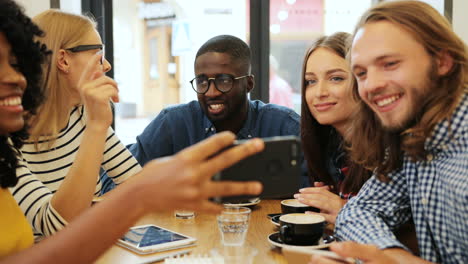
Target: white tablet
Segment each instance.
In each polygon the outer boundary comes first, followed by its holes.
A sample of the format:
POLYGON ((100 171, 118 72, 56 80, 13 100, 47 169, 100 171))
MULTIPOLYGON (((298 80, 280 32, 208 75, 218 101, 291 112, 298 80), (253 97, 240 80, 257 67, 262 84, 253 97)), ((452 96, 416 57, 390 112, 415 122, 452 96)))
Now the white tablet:
POLYGON ((118 240, 117 244, 135 252, 141 254, 147 254, 162 251, 191 246, 195 244, 196 239, 155 225, 144 225, 142 226, 136 226, 131 228, 122 238, 118 240))

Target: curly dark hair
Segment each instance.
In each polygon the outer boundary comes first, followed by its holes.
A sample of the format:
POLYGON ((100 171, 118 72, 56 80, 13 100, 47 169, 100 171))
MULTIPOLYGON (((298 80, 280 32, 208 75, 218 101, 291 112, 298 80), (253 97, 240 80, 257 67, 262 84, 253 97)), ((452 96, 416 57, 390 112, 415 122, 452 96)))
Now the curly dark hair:
MULTIPOLYGON (((0 32, 4 34, 11 46, 13 53, 17 59, 19 71, 24 75, 27 81, 27 86, 22 99, 22 104, 25 111, 25 123, 27 124, 28 119, 35 113, 39 105, 43 102, 44 98, 43 90, 40 85, 42 76, 42 70, 41 66, 45 61, 47 56, 50 52, 47 50, 46 46, 34 40, 36 36, 42 36, 43 32, 24 13, 24 9, 11 0, 0 0, 0 32)), ((0 135, 0 185, 2 188, 13 187, 17 184, 16 170, 18 163, 18 150, 23 145, 23 141, 28 137, 27 131, 29 127, 25 126, 19 131, 6 135, 0 135), (8 138, 12 140, 13 146, 8 142, 8 138)))

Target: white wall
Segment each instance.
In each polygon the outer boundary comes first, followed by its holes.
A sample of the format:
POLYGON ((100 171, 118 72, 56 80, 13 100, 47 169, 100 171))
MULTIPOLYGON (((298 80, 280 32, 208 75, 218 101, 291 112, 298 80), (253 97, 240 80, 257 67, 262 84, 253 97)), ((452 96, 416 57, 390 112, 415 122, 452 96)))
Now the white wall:
POLYGON ((238 0, 199 0, 195 1, 191 0, 166 0, 177 6, 176 10, 177 18, 186 21, 190 23, 189 32, 191 38, 192 50, 184 56, 181 56, 180 68, 181 72, 180 79, 180 102, 184 103, 192 100, 196 100, 196 94, 192 89, 189 82, 194 76, 194 72, 193 65, 196 53, 202 44, 211 38, 217 35, 226 34, 232 35, 240 38, 247 42, 247 36, 246 1, 238 0), (223 9, 228 9, 232 10, 232 14, 205 14, 206 8, 223 9))
POLYGON ((119 0, 118 5, 114 4, 113 17, 114 49, 114 63, 115 79, 118 83, 121 102, 126 103, 136 103, 139 113, 143 113, 143 83, 144 77, 142 65, 143 65, 143 54, 141 50, 143 46, 144 36, 144 26, 142 20, 138 18, 138 0, 119 0))
POLYGON ((341 31, 351 33, 353 33, 355 27, 360 17, 371 5, 371 0, 361 0, 357 1, 343 0, 325 0, 324 5, 324 35, 330 35, 336 32, 341 31))
POLYGON ((61 10, 73 13, 79 14, 83 13, 81 11, 81 0, 60 0, 60 8, 61 10))
POLYGON ((26 14, 30 17, 32 17, 50 8, 50 0, 16 0, 17 4, 18 3, 25 8, 26 14))
POLYGON ((464 40, 465 44, 468 44, 468 18, 467 14, 468 8, 468 1, 466 0, 453 0, 453 16, 452 20, 454 31, 464 40))
MULTIPOLYGON (((50 0, 16 0, 16 2, 23 6, 25 9, 26 13, 29 17, 33 17, 38 14, 48 9, 50 9, 50 0)), ((61 10, 67 11, 68 12, 80 14, 81 12, 81 1, 79 0, 60 0, 60 4, 61 10)))

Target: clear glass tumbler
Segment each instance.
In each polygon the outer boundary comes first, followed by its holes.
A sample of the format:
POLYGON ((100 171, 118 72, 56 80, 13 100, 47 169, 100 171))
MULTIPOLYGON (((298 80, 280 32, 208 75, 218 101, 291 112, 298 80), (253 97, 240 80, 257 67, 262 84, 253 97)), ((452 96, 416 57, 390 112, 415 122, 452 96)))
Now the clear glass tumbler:
POLYGON ((251 209, 244 207, 225 207, 221 214, 217 216, 218 225, 221 235, 222 240, 222 244, 226 246, 238 246, 243 245, 245 240, 248 229, 251 211, 251 209))

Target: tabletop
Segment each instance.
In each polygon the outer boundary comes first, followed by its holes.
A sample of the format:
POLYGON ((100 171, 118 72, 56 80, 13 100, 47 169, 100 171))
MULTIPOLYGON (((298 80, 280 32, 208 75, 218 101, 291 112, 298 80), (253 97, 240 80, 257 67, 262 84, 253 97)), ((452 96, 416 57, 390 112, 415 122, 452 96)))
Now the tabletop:
MULTIPOLYGON (((211 249, 220 245, 221 237, 217 226, 216 215, 212 215, 200 213, 196 213, 194 218, 190 219, 177 219, 172 211, 147 215, 138 221, 136 225, 153 224, 196 238, 197 242, 195 246, 187 248, 191 250, 191 254, 208 255, 211 249)), ((268 236, 277 231, 276 226, 272 224, 267 215, 268 214, 281 212, 280 200, 263 200, 259 204, 252 208, 251 218, 247 235, 245 245, 254 247, 259 251, 253 263, 287 263, 287 261, 278 249, 273 247, 268 240, 268 236)), ((100 264, 117 263, 148 263, 150 259, 162 253, 146 255, 138 255, 128 250, 116 245, 115 245, 100 257, 96 263, 100 264)))

